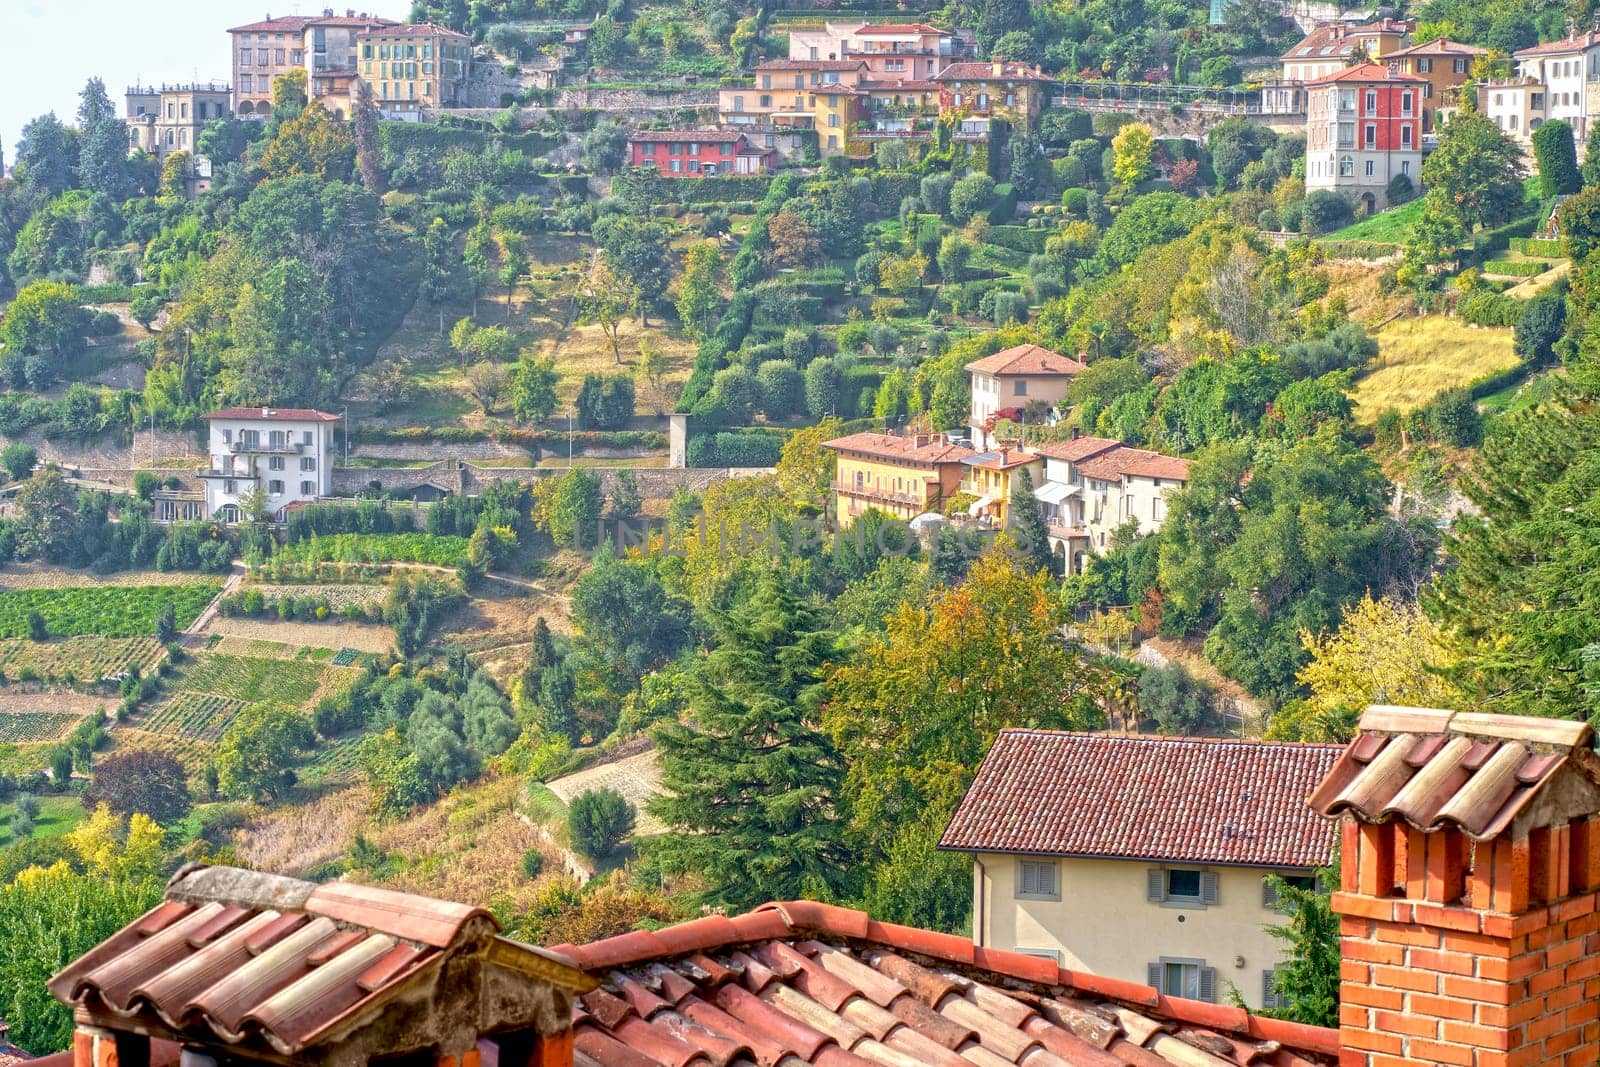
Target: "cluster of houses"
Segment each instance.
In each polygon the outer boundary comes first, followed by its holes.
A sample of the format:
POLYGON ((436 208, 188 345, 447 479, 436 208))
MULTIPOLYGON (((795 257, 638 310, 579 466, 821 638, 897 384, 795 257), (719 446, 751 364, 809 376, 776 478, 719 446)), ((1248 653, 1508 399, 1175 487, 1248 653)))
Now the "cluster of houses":
POLYGON ((860 432, 826 442, 836 457, 831 509, 838 528, 846 528, 871 509, 910 522, 929 514, 990 529, 1004 529, 1014 522, 1012 504, 1026 480, 1042 510, 1052 551, 1064 571, 1080 572, 1090 556, 1105 551, 1117 530, 1135 523, 1140 535, 1158 531, 1167 516, 1167 497, 1187 484, 1190 466, 1185 460, 1098 437, 1080 436, 1034 447, 1025 444, 1021 431, 1031 420, 1055 423, 1073 378, 1087 364, 1033 344, 1023 344, 974 361, 965 367, 971 376, 970 440, 939 433, 860 432))

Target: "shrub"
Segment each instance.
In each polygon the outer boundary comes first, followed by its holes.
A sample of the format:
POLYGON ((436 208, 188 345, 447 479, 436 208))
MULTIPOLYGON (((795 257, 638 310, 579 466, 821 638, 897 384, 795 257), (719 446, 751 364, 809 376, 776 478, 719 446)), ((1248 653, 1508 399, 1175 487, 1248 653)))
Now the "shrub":
POLYGON ((101 802, 107 804, 113 812, 123 815, 141 812, 166 826, 188 815, 191 803, 186 771, 175 757, 165 752, 134 750, 108 756, 95 767, 92 780, 83 797, 84 806, 92 812, 101 802))
POLYGON ((994 180, 984 174, 973 174, 962 178, 951 187, 949 198, 949 216, 958 223, 964 224, 980 213, 988 209, 994 199, 996 188, 994 180))
POLYGON ((1416 194, 1416 189, 1410 177, 1405 174, 1396 174, 1389 182, 1386 189, 1387 201, 1390 207, 1401 205, 1413 199, 1416 194))
POLYGON ((568 822, 569 835, 575 849, 583 855, 593 860, 603 859, 612 853, 633 828, 636 817, 635 807, 615 790, 607 788, 583 792, 574 798, 569 809, 568 822))
POLYGON ((543 870, 544 864, 544 857, 538 849, 529 849, 523 853, 520 863, 520 868, 523 876, 531 880, 539 877, 543 870))
POLYGON ((1069 188, 1063 191, 1061 198, 1061 204, 1064 210, 1078 218, 1084 218, 1087 214, 1089 191, 1082 188, 1069 188))
POLYGON ((782 419, 799 412, 804 404, 804 378, 795 364, 787 360, 767 360, 759 366, 756 376, 760 391, 762 408, 770 419, 782 419))
POLYGON ((996 290, 993 294, 993 322, 1001 326, 1013 323, 1024 323, 1028 320, 1029 302, 1024 294, 996 290))
POLYGON ((1446 445, 1460 448, 1477 446, 1482 441, 1482 420, 1470 390, 1463 388, 1444 391, 1430 403, 1424 413, 1425 422, 1435 439, 1446 445))
POLYGON ((585 429, 613 430, 621 428, 634 413, 635 397, 633 380, 625 375, 605 375, 591 374, 585 377, 576 400, 576 408, 579 425, 585 429))
POLYGON ((1340 194, 1329 190, 1315 190, 1307 195, 1303 204, 1303 226, 1313 234, 1327 233, 1340 228, 1350 222, 1352 215, 1351 203, 1340 194))
POLYGON ((31 475, 37 463, 37 452, 33 446, 19 442, 13 442, 0 451, 0 465, 13 480, 23 480, 31 475))

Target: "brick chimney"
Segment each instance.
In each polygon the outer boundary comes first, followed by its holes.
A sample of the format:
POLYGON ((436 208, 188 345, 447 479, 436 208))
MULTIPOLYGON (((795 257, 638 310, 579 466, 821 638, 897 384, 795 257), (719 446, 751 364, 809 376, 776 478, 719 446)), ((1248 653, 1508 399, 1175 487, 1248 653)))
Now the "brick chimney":
POLYGON ((992 75, 995 77, 999 77, 1003 75, 1004 71, 1004 62, 997 60, 992 62, 992 75))
POLYGON ((1341 922, 1341 1067, 1595 1065, 1600 1058, 1600 759, 1593 751, 1594 732, 1581 722, 1376 706, 1365 712, 1356 738, 1309 801, 1313 808, 1341 820, 1341 887, 1332 900, 1341 922))

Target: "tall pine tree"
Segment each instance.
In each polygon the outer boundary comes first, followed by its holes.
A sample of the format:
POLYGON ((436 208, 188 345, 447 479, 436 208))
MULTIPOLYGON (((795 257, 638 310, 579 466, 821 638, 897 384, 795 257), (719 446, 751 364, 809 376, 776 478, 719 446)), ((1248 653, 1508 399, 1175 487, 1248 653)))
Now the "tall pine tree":
POLYGON ((1030 568, 1054 574, 1057 569, 1049 541, 1047 524, 1044 518, 1041 505, 1035 494, 1031 473, 1025 467, 1020 473, 1018 489, 1012 496, 1010 508, 1011 525, 1020 549, 1024 554, 1030 568))
POLYGON ((708 895, 713 902, 742 911, 766 901, 829 894, 839 889, 850 866, 835 798, 843 778, 843 761, 817 724, 823 672, 834 652, 833 634, 823 630, 814 612, 769 572, 757 581, 752 595, 713 622, 719 645, 696 662, 688 679, 687 722, 662 724, 656 731, 666 793, 649 808, 674 831, 657 838, 651 846, 668 869, 696 872, 714 887, 708 895))

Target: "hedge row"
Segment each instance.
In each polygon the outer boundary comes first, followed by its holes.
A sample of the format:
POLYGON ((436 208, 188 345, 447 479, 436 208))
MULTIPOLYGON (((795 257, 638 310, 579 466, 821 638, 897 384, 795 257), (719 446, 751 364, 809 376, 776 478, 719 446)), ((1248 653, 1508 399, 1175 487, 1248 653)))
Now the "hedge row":
POLYGON ((1567 254, 1563 241, 1556 239, 1525 237, 1515 237, 1508 244, 1512 250, 1528 256, 1539 256, 1555 258, 1563 257, 1567 254))
MULTIPOLYGON (((1541 216, 1536 213, 1516 220, 1499 227, 1483 231, 1475 236, 1473 242, 1474 256, 1483 257, 1512 248, 1512 242, 1527 238, 1537 224, 1541 216)), ((1524 254, 1538 254, 1525 251, 1524 254)))
POLYGON ((619 174, 613 181, 613 192, 618 195, 637 192, 658 203, 697 204, 763 200, 772 181, 772 175, 752 176, 722 175, 691 180, 663 178, 651 168, 641 168, 619 174))
POLYGON ((776 465, 782 448, 783 440, 781 436, 761 431, 722 432, 694 437, 689 442, 686 459, 689 467, 771 467, 776 465))
POLYGON ((983 240, 987 244, 1030 255, 1044 253, 1046 240, 1052 231, 1039 228, 1030 228, 1020 225, 996 225, 988 228, 984 233, 983 240))
POLYGON ((1322 240, 1315 243, 1329 259, 1379 259, 1387 257, 1400 250, 1400 245, 1391 243, 1353 240, 1322 240))
POLYGON ((1483 265, 1483 273, 1503 276, 1530 277, 1543 273, 1551 268, 1551 263, 1544 261, 1519 261, 1498 260, 1488 262, 1483 265))
POLYGON ((1468 294, 1459 301, 1456 311, 1463 320, 1477 325, 1506 327, 1515 325, 1521 314, 1528 307, 1527 302, 1488 290, 1479 290, 1468 294))
POLYGON ((381 122, 379 126, 379 142, 382 151, 391 159, 414 148, 425 150, 441 158, 449 149, 461 147, 476 152, 491 142, 497 142, 508 150, 521 150, 532 156, 543 155, 565 138, 534 132, 506 133, 491 129, 476 129, 427 123, 381 122))

